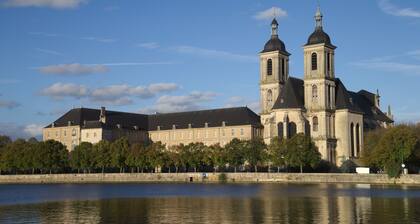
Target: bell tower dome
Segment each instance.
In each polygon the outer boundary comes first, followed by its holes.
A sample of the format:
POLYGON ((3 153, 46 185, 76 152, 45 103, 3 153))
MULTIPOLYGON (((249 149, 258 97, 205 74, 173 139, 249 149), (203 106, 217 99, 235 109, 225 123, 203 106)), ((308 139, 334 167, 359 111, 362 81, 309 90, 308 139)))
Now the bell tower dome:
POLYGON ((288 78, 289 74, 289 58, 290 54, 286 51, 285 45, 283 41, 279 39, 278 30, 278 21, 274 18, 271 24, 271 37, 266 43, 263 50, 259 53, 260 59, 260 99, 262 114, 266 114, 271 112, 274 102, 276 101, 282 90, 285 82, 288 78))

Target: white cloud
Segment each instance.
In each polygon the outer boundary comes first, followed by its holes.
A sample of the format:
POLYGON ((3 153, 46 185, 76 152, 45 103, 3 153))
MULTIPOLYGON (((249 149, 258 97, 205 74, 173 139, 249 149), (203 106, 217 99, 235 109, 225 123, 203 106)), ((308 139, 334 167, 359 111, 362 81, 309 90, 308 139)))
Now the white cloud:
POLYGON ((212 92, 199 92, 195 91, 187 95, 181 95, 175 96, 165 95, 160 97, 153 106, 140 110, 141 113, 152 113, 156 112, 163 113, 174 112, 187 111, 196 110, 204 108, 202 104, 208 102, 213 101, 217 94, 212 92))
POLYGON ((42 135, 42 132, 43 126, 39 124, 29 124, 24 127, 23 132, 27 134, 30 137, 34 137, 42 135))
POLYGON ((147 99, 152 98, 159 94, 171 92, 180 88, 176 83, 157 83, 146 86, 131 86, 126 84, 118 85, 113 85, 92 89, 87 88, 86 86, 69 83, 56 83, 40 91, 41 95, 48 96, 55 100, 62 100, 66 98, 71 98, 78 99, 85 98, 91 101, 105 105, 128 105, 134 103, 132 97, 137 97, 141 99, 147 99))
POLYGON ((401 8, 393 4, 388 0, 380 0, 378 3, 379 6, 382 11, 388 14, 395 16, 407 17, 411 17, 420 18, 420 9, 406 8, 401 8))
POLYGON ((114 85, 96 89, 92 91, 90 96, 92 101, 101 103, 109 105, 125 105, 132 104, 133 102, 130 97, 132 96, 137 97, 144 99, 155 97, 157 94, 170 92, 179 89, 178 85, 174 83, 155 83, 157 84, 152 84, 148 86, 140 86, 118 85, 114 85))
POLYGON ((48 74, 69 75, 78 75, 85 74, 100 73, 104 73, 109 71, 108 67, 104 65, 84 65, 76 63, 72 64, 65 64, 51 65, 40 67, 38 69, 41 73, 48 74))
POLYGON ((13 139, 20 138, 24 138, 26 139, 32 137, 36 137, 41 140, 42 130, 43 126, 39 124, 17 125, 19 124, 8 122, 0 122, 0 135, 6 135, 12 138, 13 139))
POLYGON ((104 63, 100 65, 107 66, 141 66, 158 65, 167 65, 176 64, 176 62, 166 61, 161 61, 163 62, 156 61, 158 62, 123 62, 105 63, 104 63))
POLYGON ((277 7, 272 7, 268 9, 263 11, 258 12, 255 16, 254 14, 254 18, 258 20, 268 20, 272 19, 276 17, 280 18, 281 17, 285 17, 288 15, 286 11, 284 9, 277 7))
POLYGON ((10 7, 47 7, 57 9, 69 9, 76 8, 82 4, 87 2, 87 0, 7 0, 2 3, 3 6, 10 7))
POLYGON ((136 46, 144 48, 149 49, 155 49, 160 47, 158 43, 154 42, 148 42, 144 43, 141 43, 136 46))
POLYGON ((192 55, 202 56, 209 57, 226 59, 233 60, 251 62, 257 62, 258 60, 256 56, 245 55, 232 53, 230 52, 217 50, 207 49, 190 46, 176 46, 178 47, 173 47, 172 49, 179 53, 191 54, 192 55))
POLYGON ((14 101, 4 100, 0 100, 0 108, 14 109, 15 108, 20 106, 20 104, 14 101))
POLYGON ((226 102, 225 107, 236 107, 245 106, 249 108, 255 112, 258 113, 260 112, 260 102, 258 101, 246 99, 244 97, 238 96, 232 96, 234 97, 230 97, 226 102))
POLYGON ((80 85, 69 83, 56 83, 46 88, 41 91, 41 95, 48 96, 56 100, 60 100, 64 98, 69 97, 79 99, 83 97, 85 97, 89 95, 89 91, 87 87, 80 85))

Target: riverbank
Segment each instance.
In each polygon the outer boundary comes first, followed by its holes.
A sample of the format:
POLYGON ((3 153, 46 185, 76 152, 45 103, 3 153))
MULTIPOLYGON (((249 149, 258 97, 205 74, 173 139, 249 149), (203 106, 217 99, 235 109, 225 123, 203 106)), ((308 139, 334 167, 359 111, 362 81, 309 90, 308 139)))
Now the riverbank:
POLYGON ((298 173, 211 173, 184 173, 115 173, 96 174, 55 174, 33 175, 0 175, 0 184, 39 184, 43 183, 47 184, 54 183, 116 183, 167 182, 180 183, 184 182, 203 183, 216 183, 221 181, 231 183, 256 183, 260 182, 281 183, 358 183, 381 184, 420 184, 420 175, 403 175, 398 179, 389 179, 386 174, 353 174, 331 173, 306 173, 302 174, 298 173))

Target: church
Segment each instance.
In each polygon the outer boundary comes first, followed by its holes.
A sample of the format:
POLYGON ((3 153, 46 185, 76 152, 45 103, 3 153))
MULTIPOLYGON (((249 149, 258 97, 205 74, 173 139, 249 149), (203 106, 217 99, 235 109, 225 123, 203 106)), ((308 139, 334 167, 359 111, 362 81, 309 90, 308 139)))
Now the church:
POLYGON ((261 122, 264 127, 263 138, 267 144, 275 136, 289 138, 297 133, 304 133, 311 136, 315 142, 324 160, 339 164, 344 160, 359 157, 363 146, 363 132, 380 127, 385 128, 393 123, 390 107, 386 115, 380 109, 380 97, 378 91, 376 94, 363 90, 356 92, 347 90, 344 84, 335 75, 335 48, 329 36, 323 29, 321 9, 317 9, 315 16, 315 29, 303 47, 304 65, 304 74, 302 79, 289 76, 289 56, 284 43, 278 37, 278 22, 274 19, 271 24, 272 33, 270 39, 265 45, 260 54, 260 76, 261 122))
POLYGON ((348 159, 356 159, 360 156, 363 145, 363 132, 378 128, 385 128, 393 124, 393 118, 389 107, 387 113, 381 112, 379 92, 373 93, 363 90, 357 92, 349 91, 335 74, 335 65, 334 58, 336 46, 333 45, 328 34, 324 32, 322 22, 322 15, 318 7, 315 17, 316 26, 303 48, 304 56, 304 72, 303 79, 289 76, 289 54, 286 49, 284 42, 279 39, 278 32, 278 24, 275 18, 271 24, 271 36, 259 55, 260 61, 260 94, 261 112, 259 116, 247 107, 227 108, 172 113, 142 114, 113 111, 107 111, 104 106, 100 109, 76 108, 69 111, 43 129, 43 140, 53 139, 62 142, 70 151, 81 142, 87 142, 96 143, 102 140, 112 141, 124 136, 132 143, 150 141, 159 141, 168 146, 198 142, 202 142, 207 145, 217 144, 224 145, 235 138, 246 140, 254 138, 263 138, 268 145, 273 137, 290 138, 300 132, 312 137, 324 159, 338 165, 348 159))

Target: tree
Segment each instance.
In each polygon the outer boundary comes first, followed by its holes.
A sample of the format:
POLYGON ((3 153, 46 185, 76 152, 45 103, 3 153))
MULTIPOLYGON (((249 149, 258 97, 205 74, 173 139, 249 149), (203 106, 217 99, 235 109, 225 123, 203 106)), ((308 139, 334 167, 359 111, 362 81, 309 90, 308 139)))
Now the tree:
POLYGON ((191 143, 185 146, 185 148, 184 155, 188 165, 194 168, 194 172, 197 172, 198 167, 199 168, 202 163, 203 159, 203 152, 205 151, 206 147, 203 143, 191 143))
POLYGON ((184 145, 183 144, 179 144, 181 145, 171 146, 167 152, 167 157, 171 164, 172 165, 175 167, 175 172, 178 173, 180 167, 186 166, 185 165, 186 163, 183 157, 182 158, 184 147, 184 145))
POLYGON ((300 133, 290 138, 292 139, 287 140, 287 145, 285 155, 285 160, 289 166, 294 166, 299 167, 301 174, 303 171, 303 167, 309 165, 314 168, 321 160, 321 156, 317 148, 311 138, 300 133))
POLYGON ((91 143, 87 142, 83 142, 74 148, 70 154, 70 163, 72 167, 78 170, 78 174, 80 169, 83 169, 84 172, 88 171, 89 174, 91 170, 91 169, 95 167, 95 159, 94 155, 93 146, 91 143))
POLYGON ((265 157, 266 152, 265 150, 266 146, 262 139, 258 138, 259 139, 255 138, 250 140, 244 141, 242 141, 242 149, 244 153, 245 160, 252 166, 254 167, 254 172, 257 172, 257 166, 263 164, 266 157, 266 155, 265 157))
POLYGON ((401 166, 412 154, 415 150, 418 144, 418 140, 414 131, 409 127, 405 125, 401 125, 392 128, 387 131, 380 139, 378 143, 374 149, 371 157, 370 162, 384 169, 388 173, 389 177, 399 177, 402 168, 401 166))
POLYGON ((234 167, 234 172, 238 171, 237 170, 237 167, 243 164, 245 160, 242 144, 241 140, 234 138, 227 144, 225 146, 227 153, 227 160, 230 165, 234 167))
POLYGON ((158 143, 153 143, 147 146, 147 152, 146 159, 147 157, 147 162, 152 169, 156 172, 156 168, 161 168, 165 163, 163 155, 163 151, 164 152, 166 147, 160 142, 156 142, 158 143))
POLYGON ((216 171, 216 172, 220 170, 220 167, 224 167, 228 162, 227 156, 227 152, 225 147, 222 147, 218 144, 217 144, 210 146, 209 149, 211 153, 211 158, 213 166, 214 171, 216 171))
POLYGON ((57 141, 53 140, 47 140, 47 141, 40 143, 39 154, 42 159, 41 169, 44 169, 49 170, 50 175, 52 172, 52 170, 56 170, 61 169, 67 166, 68 162, 68 152, 65 146, 61 143, 57 141))
POLYGON ((105 168, 107 168, 111 166, 111 145, 108 141, 104 140, 101 140, 93 146, 94 156, 95 163, 97 168, 100 168, 102 173, 104 173, 105 168))
POLYGON ((286 143, 287 142, 283 139, 278 137, 274 137, 268 146, 268 159, 271 164, 277 167, 277 172, 281 171, 280 170, 280 166, 284 166, 285 164, 286 143))
POLYGON ((136 167, 137 169, 137 173, 139 173, 141 168, 141 172, 143 173, 144 169, 147 165, 147 160, 146 155, 147 157, 147 152, 144 146, 140 144, 133 144, 127 157, 127 164, 132 167, 136 167))
POLYGON ((8 144, 12 143, 12 141, 10 137, 4 135, 0 135, 0 149, 4 147, 8 144))
POLYGON ((120 173, 122 173, 123 172, 126 165, 126 160, 129 150, 129 143, 127 138, 120 138, 112 143, 111 146, 111 162, 112 166, 120 168, 120 173))

